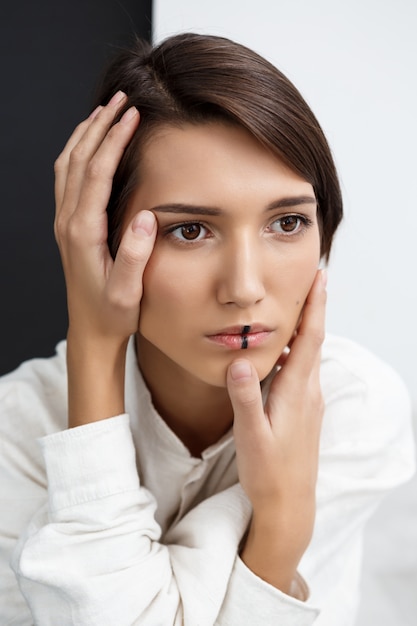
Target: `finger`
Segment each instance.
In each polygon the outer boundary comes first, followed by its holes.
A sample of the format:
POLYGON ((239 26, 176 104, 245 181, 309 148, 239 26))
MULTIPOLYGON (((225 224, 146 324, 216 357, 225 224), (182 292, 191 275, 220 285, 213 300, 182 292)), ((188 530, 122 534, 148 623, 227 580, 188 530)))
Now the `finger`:
POLYGON ((239 437, 241 431, 245 433, 246 437, 252 432, 257 432, 265 425, 265 418, 259 379, 256 370, 250 361, 246 359, 238 359, 229 366, 227 373, 227 387, 234 413, 234 424, 235 436, 239 437))
POLYGON ((97 113, 87 127, 85 132, 79 141, 71 150, 69 156, 69 160, 68 173, 63 200, 67 207, 71 204, 65 202, 68 196, 77 202, 89 162, 100 146, 120 110, 126 102, 127 98, 125 93, 118 91, 111 99, 108 104, 97 113))
POLYGON ((90 226, 95 224, 105 214, 112 187, 114 176, 123 154, 133 135, 139 122, 139 113, 135 107, 131 107, 125 112, 120 121, 113 125, 106 135, 101 144, 89 162, 84 175, 78 204, 73 214, 73 218, 80 221, 87 233, 92 231, 90 226))
POLYGON ((313 368, 320 357, 320 352, 325 333, 326 280, 325 271, 323 270, 318 271, 314 282, 307 297, 301 321, 298 328, 296 336, 292 342, 291 349, 285 364, 285 370, 289 372, 294 380, 305 380, 310 376, 313 368))
POLYGON ((57 210, 61 207, 63 201, 68 171, 69 161, 71 152, 79 142, 86 132, 87 129, 104 106, 98 105, 92 112, 87 119, 83 120, 80 124, 79 123, 65 145, 64 148, 54 163, 55 181, 55 200, 57 210))
POLYGON ((55 191, 57 208, 64 207, 70 214, 77 203, 88 163, 102 142, 121 107, 125 104, 127 97, 125 93, 118 91, 105 107, 97 107, 89 117, 77 127, 55 164, 56 180, 55 191))
POLYGON ((136 215, 126 230, 122 238, 111 272, 108 283, 108 291, 110 299, 120 307, 128 309, 137 307, 142 296, 143 288, 142 278, 147 263, 151 255, 154 245, 157 229, 156 219, 153 213, 145 210, 136 215))
POLYGON ((311 382, 319 387, 320 387, 320 378, 322 361, 321 354, 321 348, 320 348, 317 353, 312 369, 310 379, 311 377, 311 382))
POLYGON ((289 346, 287 346, 280 355, 276 362, 275 367, 280 367, 280 368, 284 366, 288 358, 290 351, 290 350, 289 346))
POLYGON ((66 143, 61 153, 59 158, 62 158, 62 162, 68 162, 72 150, 78 143, 81 139, 85 132, 88 127, 97 116, 99 112, 103 109, 103 105, 99 105, 92 111, 88 117, 79 124, 77 126, 72 134, 66 143))
POLYGON ((68 172, 69 160, 70 154, 72 150, 82 138, 91 122, 90 117, 77 125, 77 126, 64 147, 62 151, 55 161, 54 165, 55 183, 54 190, 55 196, 56 212, 62 207, 68 172))

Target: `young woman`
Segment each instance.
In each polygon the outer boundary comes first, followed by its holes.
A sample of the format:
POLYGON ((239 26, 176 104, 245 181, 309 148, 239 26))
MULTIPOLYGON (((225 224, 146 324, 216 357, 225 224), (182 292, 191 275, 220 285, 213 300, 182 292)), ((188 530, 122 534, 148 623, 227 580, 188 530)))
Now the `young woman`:
POLYGON ((94 113, 77 127, 56 163, 56 234, 67 282, 69 321, 67 341, 59 345, 55 358, 30 361, 1 381, 2 442, 1 481, 4 501, 1 517, 1 624, 129 626, 133 624, 155 626, 352 625, 356 608, 363 528, 384 492, 411 476, 413 464, 408 396, 396 375, 368 352, 344 339, 324 336, 326 280, 318 262, 329 257, 332 239, 342 215, 341 193, 330 151, 318 123, 297 90, 277 69, 248 49, 224 39, 191 34, 172 37, 154 49, 140 43, 120 54, 106 73, 94 113))

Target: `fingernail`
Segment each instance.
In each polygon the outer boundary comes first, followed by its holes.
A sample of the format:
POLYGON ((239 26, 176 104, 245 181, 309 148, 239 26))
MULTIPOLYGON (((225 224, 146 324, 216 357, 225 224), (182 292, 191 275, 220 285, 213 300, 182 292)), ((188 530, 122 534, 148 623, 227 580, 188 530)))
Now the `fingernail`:
POLYGON ((108 106, 113 106, 118 104, 127 97, 125 93, 121 91, 118 91, 117 93, 113 95, 108 104, 110 105, 108 106))
POLYGON ((326 269, 322 269, 321 272, 321 279, 323 288, 325 289, 327 285, 328 276, 327 271, 326 269))
POLYGON ((231 376, 233 380, 241 380, 250 378, 252 374, 251 366, 249 361, 245 360, 239 360, 232 363, 230 369, 231 376))
POLYGON ((121 123, 127 124, 130 120, 131 122, 132 118, 136 116, 138 112, 136 108, 134 106, 130 108, 125 112, 120 120, 120 124, 121 123))
POLYGON ((91 112, 88 118, 89 119, 91 120, 95 118, 102 109, 104 107, 101 105, 99 105, 91 112))
POLYGON ((143 233, 147 236, 149 236, 153 233, 155 222, 155 218, 154 214, 150 211, 145 210, 138 214, 135 218, 132 225, 132 230, 136 233, 143 233))

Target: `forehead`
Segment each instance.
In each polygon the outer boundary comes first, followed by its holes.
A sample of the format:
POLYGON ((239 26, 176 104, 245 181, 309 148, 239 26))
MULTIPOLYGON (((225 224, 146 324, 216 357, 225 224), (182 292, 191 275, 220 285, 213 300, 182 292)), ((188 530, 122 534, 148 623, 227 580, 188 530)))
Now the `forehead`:
POLYGON ((220 206, 232 199, 256 196, 261 201, 269 202, 277 197, 312 192, 311 185, 263 146, 246 130, 236 125, 217 122, 200 124, 185 124, 181 126, 163 126, 154 131, 143 148, 140 165, 139 185, 137 192, 143 197, 152 196, 152 202, 158 204, 166 201, 167 193, 171 202, 200 202, 203 195, 205 201, 220 206))

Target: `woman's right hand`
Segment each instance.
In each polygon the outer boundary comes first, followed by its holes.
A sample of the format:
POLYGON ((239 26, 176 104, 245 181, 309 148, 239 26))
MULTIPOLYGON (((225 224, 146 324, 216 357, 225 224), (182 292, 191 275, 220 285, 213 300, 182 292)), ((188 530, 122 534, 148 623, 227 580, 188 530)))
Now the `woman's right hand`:
POLYGON ((69 391, 69 425, 75 426, 124 412, 124 362, 128 337, 138 329, 140 301, 142 296, 142 275, 152 252, 157 229, 155 216, 149 211, 139 212, 126 227, 114 262, 110 254, 107 243, 108 230, 106 209, 111 192, 113 177, 121 158, 139 123, 139 112, 133 107, 128 109, 117 123, 113 124, 115 117, 126 102, 126 95, 119 91, 106 106, 97 109, 76 128, 55 164, 56 183, 55 188, 56 208, 55 233, 62 260, 66 283, 69 320, 67 352, 69 391))

